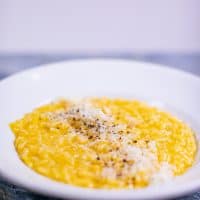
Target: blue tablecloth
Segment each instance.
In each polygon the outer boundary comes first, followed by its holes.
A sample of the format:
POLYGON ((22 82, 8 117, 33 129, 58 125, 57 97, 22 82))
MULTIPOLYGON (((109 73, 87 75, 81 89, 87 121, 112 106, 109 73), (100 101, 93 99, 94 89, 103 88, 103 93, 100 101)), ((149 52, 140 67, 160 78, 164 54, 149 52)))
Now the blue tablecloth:
MULTIPOLYGON (((41 54, 18 55, 14 54, 0 54, 0 79, 4 78, 13 73, 39 65, 54 62, 66 60, 78 59, 83 58, 81 59, 98 58, 112 58, 133 60, 137 60, 150 62, 162 64, 167 65, 170 67, 176 68, 193 73, 200 76, 200 54, 139 54, 123 53, 114 54, 88 55, 87 54, 83 55, 61 54, 55 54, 51 55, 41 54)), ((21 188, 13 185, 4 181, 0 179, 0 200, 48 200, 53 199, 34 194, 21 188)), ((180 198, 179 200, 200 200, 200 191, 195 193, 188 196, 180 198)))

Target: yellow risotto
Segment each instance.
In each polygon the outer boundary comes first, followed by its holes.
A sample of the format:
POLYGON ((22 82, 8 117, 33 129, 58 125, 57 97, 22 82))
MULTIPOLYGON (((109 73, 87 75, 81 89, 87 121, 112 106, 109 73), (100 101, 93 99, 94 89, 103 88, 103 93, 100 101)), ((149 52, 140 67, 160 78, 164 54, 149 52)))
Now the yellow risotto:
POLYGON ((176 176, 183 174, 187 169, 193 165, 197 149, 194 133, 186 124, 173 116, 156 108, 139 101, 122 99, 96 98, 91 98, 78 101, 65 100, 61 100, 45 105, 34 110, 20 119, 10 124, 10 126, 15 135, 15 148, 21 160, 28 166, 37 172, 45 176, 58 181, 82 187, 99 188, 139 188, 154 184, 159 184, 172 179, 176 176))

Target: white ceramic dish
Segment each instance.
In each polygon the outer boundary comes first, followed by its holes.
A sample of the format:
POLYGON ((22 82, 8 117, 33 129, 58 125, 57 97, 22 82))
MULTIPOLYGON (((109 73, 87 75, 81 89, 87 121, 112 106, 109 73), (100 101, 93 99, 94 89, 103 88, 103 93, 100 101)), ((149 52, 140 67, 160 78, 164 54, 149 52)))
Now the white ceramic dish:
POLYGON ((151 199, 175 197, 187 194, 195 191, 200 188, 200 166, 197 159, 195 166, 189 170, 186 174, 165 185, 154 186, 138 190, 96 190, 80 188, 71 186, 53 181, 36 173, 24 165, 19 159, 15 151, 13 144, 14 137, 8 126, 9 123, 15 120, 39 105, 61 96, 72 97, 99 96, 109 96, 130 97, 149 100, 149 102, 175 113, 186 120, 195 130, 198 138, 200 119, 200 79, 194 75, 157 65, 147 63, 117 60, 102 60, 85 60, 57 63, 40 67, 23 72, 10 77, 0 82, 0 174, 11 182, 36 192, 51 196, 63 198, 90 199, 151 199))

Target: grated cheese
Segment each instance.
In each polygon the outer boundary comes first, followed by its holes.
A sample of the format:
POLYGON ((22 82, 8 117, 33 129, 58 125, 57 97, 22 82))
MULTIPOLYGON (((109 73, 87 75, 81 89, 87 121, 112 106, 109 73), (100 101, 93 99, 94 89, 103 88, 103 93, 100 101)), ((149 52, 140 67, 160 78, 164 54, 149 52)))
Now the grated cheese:
MULTIPOLYGON (((117 146, 116 150, 112 150, 105 155, 102 155, 101 158, 106 164, 102 171, 102 178, 117 179, 119 175, 122 177, 135 176, 139 173, 144 173, 148 174, 147 179, 153 184, 163 182, 171 178, 173 175, 172 167, 167 163, 163 163, 159 164, 157 157, 157 150, 155 141, 148 141, 147 147, 140 147, 136 145, 130 145, 134 139, 135 134, 126 131, 127 125, 125 124, 115 124, 113 120, 112 116, 106 114, 100 109, 93 106, 88 102, 77 102, 71 105, 67 111, 62 111, 56 112, 50 115, 50 119, 65 123, 70 123, 71 129, 72 134, 77 135, 84 141, 87 137, 92 139, 95 134, 95 140, 89 144, 90 146, 94 145, 102 141, 109 141, 115 146, 117 146), (117 165, 114 165, 111 161, 107 161, 108 157, 116 158, 120 158, 123 162, 123 166, 119 170, 117 165), (85 129, 81 129, 84 124, 85 129), (72 120, 72 122, 68 121, 72 120)), ((133 118, 127 116, 128 121, 128 126, 133 128, 138 122, 133 118)), ((137 144, 144 144, 145 142, 141 141, 137 144)))
POLYGON ((153 175, 151 178, 150 182, 152 183, 150 184, 157 185, 161 183, 166 182, 170 180, 172 180, 173 176, 173 167, 166 162, 162 162, 160 165, 159 171, 154 174, 153 175))

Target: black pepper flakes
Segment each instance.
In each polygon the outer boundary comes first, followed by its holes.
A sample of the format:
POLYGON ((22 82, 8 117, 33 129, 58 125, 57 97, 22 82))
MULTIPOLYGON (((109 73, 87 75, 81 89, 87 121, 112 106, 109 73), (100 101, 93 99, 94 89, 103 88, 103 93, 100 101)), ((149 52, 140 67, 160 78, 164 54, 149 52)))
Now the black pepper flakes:
POLYGON ((99 160, 100 160, 100 157, 98 155, 96 159, 99 160))
POLYGON ((118 173, 117 176, 117 177, 121 177, 122 175, 122 173, 118 173))

